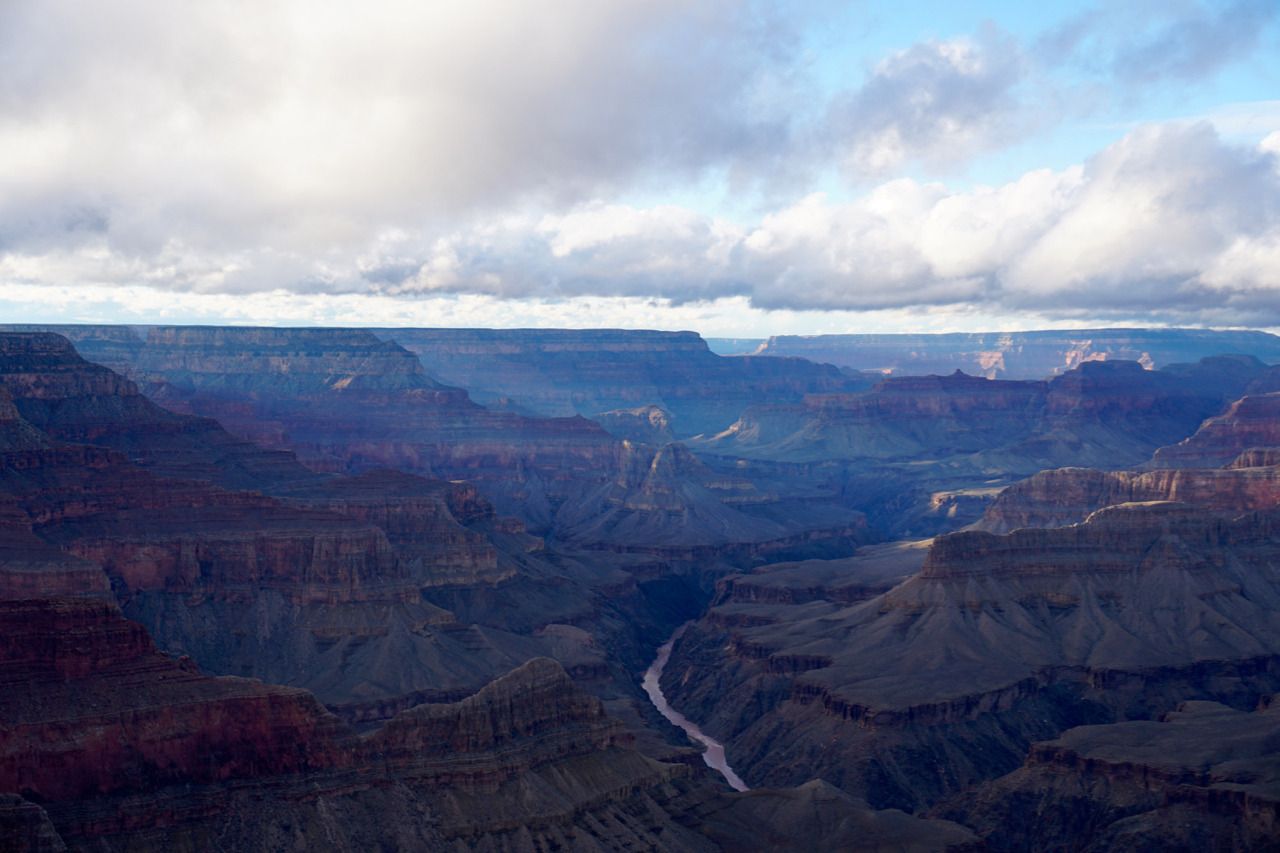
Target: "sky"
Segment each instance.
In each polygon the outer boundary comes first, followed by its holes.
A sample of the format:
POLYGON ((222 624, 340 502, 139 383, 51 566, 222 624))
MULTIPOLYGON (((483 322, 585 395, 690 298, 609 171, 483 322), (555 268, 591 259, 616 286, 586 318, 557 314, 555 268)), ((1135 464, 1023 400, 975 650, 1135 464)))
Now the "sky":
POLYGON ((1270 0, 1037 3, 601 0, 337 3, 324 0, 80 1, 0 0, 0 322, 691 328, 709 336, 1175 325, 1280 329, 1280 3, 1270 0))

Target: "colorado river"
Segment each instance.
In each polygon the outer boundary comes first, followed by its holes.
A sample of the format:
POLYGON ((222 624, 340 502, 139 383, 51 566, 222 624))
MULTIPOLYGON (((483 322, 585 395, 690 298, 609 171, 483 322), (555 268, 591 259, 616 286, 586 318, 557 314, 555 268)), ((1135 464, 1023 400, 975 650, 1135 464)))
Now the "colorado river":
POLYGON ((711 768, 721 773, 731 787, 738 791, 747 791, 748 787, 727 763, 724 748, 721 744, 701 731, 699 727, 669 705, 660 687, 660 678, 669 660, 674 642, 685 629, 682 625, 666 643, 659 648, 657 656, 644 675, 642 685, 654 706, 667 720, 684 730, 690 738, 705 745, 703 760, 711 768))

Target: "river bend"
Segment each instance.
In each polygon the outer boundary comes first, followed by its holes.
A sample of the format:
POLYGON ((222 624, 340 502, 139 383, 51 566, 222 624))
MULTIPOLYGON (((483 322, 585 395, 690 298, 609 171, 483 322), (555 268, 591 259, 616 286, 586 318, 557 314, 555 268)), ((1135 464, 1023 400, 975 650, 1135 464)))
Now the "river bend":
POLYGON ((728 764, 723 745, 701 731, 697 725, 669 705, 660 687, 660 678, 669 660, 674 644, 686 627, 682 625, 658 650, 656 658, 646 671, 642 681, 642 686, 652 703, 667 720, 684 730, 691 739, 706 746, 702 759, 711 768, 719 772, 736 792, 749 790, 747 786, 728 764))

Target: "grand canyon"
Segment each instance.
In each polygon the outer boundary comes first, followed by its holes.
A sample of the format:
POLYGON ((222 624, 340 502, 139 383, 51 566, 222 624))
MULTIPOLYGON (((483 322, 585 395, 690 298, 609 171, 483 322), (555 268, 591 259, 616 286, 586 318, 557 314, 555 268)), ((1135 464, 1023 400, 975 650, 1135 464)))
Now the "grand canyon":
POLYGON ((0 330, 0 679, 0 838, 13 850, 379 849, 774 850, 1273 849, 1280 826, 1280 621, 1280 371, 1269 335, 1100 330, 1077 332, 1042 379, 882 371, 883 345, 843 367, 794 355, 716 355, 698 334, 636 331, 10 325, 0 330), (1138 361, 1110 356, 1158 340, 1138 361))
POLYGON ((327 2, 304 0, 0 0, 0 853, 1280 853, 1280 3, 1275 0, 975 0, 514 0, 327 2))

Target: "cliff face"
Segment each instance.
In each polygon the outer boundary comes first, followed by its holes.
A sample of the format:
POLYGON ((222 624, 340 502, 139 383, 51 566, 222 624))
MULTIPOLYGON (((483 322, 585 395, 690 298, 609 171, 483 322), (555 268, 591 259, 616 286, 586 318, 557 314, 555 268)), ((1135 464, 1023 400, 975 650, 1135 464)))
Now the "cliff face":
POLYGON ((739 599, 716 608, 678 642, 663 682, 672 703, 726 743, 733 766, 752 784, 795 782, 798 767, 867 796, 877 805, 919 806, 978 780, 1006 773, 1020 762, 1029 743, 1077 725, 1157 712, 1179 699, 1212 698, 1248 704, 1275 684, 1280 643, 1271 614, 1280 603, 1280 576, 1275 575, 1277 515, 1273 512, 1223 515, 1179 504, 1129 504, 1097 512, 1084 525, 1050 530, 1019 530, 1005 537, 972 531, 937 538, 918 574, 876 597, 851 604, 820 591, 814 596, 746 603, 739 599))
POLYGON ((243 680, 207 678, 158 653, 141 626, 123 619, 113 604, 85 599, 43 599, 0 602, 0 623, 5 640, 0 649, 0 716, 6 723, 7 735, 0 750, 0 790, 18 792, 47 804, 157 788, 177 782, 202 784, 298 772, 342 764, 347 759, 338 740, 339 724, 306 693, 243 680))
POLYGON ((1216 413, 1265 369, 1259 362, 1240 359, 1211 359, 1188 369, 1149 372, 1133 362, 1087 362, 1047 382, 989 380, 960 373, 944 376, 890 378, 865 394, 811 395, 800 405, 753 408, 724 433, 693 445, 704 452, 800 462, 825 460, 894 461, 947 460, 950 465, 965 464, 981 470, 1031 473, 1044 467, 1085 463, 1111 467, 1141 463, 1158 446, 1191 433, 1204 418, 1216 413))
POLYGON ((694 445, 708 452, 793 461, 828 459, 902 459, 928 451, 939 453, 969 453, 1027 433, 1029 418, 1043 407, 1047 390, 1043 382, 994 382, 957 373, 946 377, 909 377, 885 381, 867 393, 812 395, 796 405, 769 406, 750 409, 725 432, 694 445))
POLYGON ((1206 420, 1194 434, 1176 444, 1157 449, 1150 464, 1156 468, 1186 468, 1217 467, 1226 465, 1242 453, 1253 448, 1280 447, 1280 393, 1246 396, 1236 401, 1221 415, 1206 420))
MULTIPOLYGON (((0 601, 0 717, 6 726, 0 756, 0 843, 29 850, 278 849, 284 845, 326 850, 476 847, 507 850, 556 848, 714 851, 725 837, 744 832, 756 839, 791 837, 825 848, 846 843, 870 827, 886 842, 939 850, 972 843, 973 836, 955 824, 877 813, 843 795, 812 796, 783 790, 754 796, 754 809, 691 774, 687 766, 662 764, 640 756, 598 701, 580 692, 556 662, 533 659, 463 701, 416 707, 369 734, 357 737, 305 692, 240 679, 204 677, 191 664, 158 654, 141 626, 123 619, 114 605, 86 598, 0 601), (757 806, 804 798, 803 816, 757 806)), ((764 842, 750 842, 739 849, 764 849, 764 842)))
MULTIPOLYGON (((128 371, 151 397, 177 409, 218 418, 240 437, 297 453, 309 466, 322 470, 356 473, 379 467, 472 482, 504 513, 519 515, 532 529, 581 544, 612 548, 650 545, 654 539, 679 548, 708 546, 748 530, 757 541, 764 531, 780 539, 811 535, 824 524, 840 539, 857 520, 856 514, 829 507, 787 506, 762 494, 745 495, 706 486, 702 480, 672 485, 669 493, 698 502, 677 510, 652 506, 644 494, 619 497, 618 488, 637 455, 650 454, 648 465, 670 451, 627 445, 583 417, 538 418, 476 406, 464 391, 437 383, 407 349, 362 330, 310 329, 151 328, 132 358, 128 371), (760 511, 743 509, 746 503, 774 505, 760 511), (707 517, 708 524, 688 523, 693 517, 707 517)), ((653 348, 625 333, 614 343, 586 340, 568 347, 589 384, 604 381, 589 375, 598 348, 605 347, 602 365, 616 344, 621 372, 635 355, 653 348)), ((677 338, 678 347, 661 358, 679 361, 691 346, 719 364, 698 338, 677 338)), ((482 363, 477 343, 464 351, 469 365, 482 363)), ((836 385, 846 384, 836 370, 814 368, 836 385)), ((78 333, 88 347, 100 340, 91 331, 78 333)), ((485 342, 499 355, 524 358, 504 351, 501 343, 485 342)), ((292 485, 271 488, 280 495, 298 492, 292 485)), ((683 388, 683 378, 665 380, 683 388)))
POLYGON ((280 493, 292 505, 327 510, 375 527, 383 532, 418 587, 492 585, 513 577, 514 569, 509 565, 499 565, 499 551, 485 532, 500 528, 521 532, 510 520, 498 520, 492 506, 480 496, 475 486, 428 479, 380 468, 351 477, 338 478, 280 493))
MULTIPOLYGON (((21 404, 63 433, 90 437, 93 424, 106 424, 114 435, 146 434, 156 422, 182 421, 138 396, 130 383, 75 356, 64 341, 45 335, 0 335, 8 355, 0 361, 0 387, 26 395, 0 409, 9 439, 0 456, 0 590, 12 596, 87 595, 116 598, 168 648, 183 651, 216 672, 263 677, 316 690, 329 702, 373 708, 383 717, 413 697, 473 689, 531 655, 551 651, 551 644, 534 638, 503 638, 481 651, 448 611, 422 601, 423 589, 460 588, 482 593, 515 577, 523 557, 540 543, 494 513, 473 487, 383 471, 345 480, 313 474, 270 482, 279 497, 223 490, 205 481, 167 479, 106 447, 59 442, 21 416, 21 404)), ((217 453, 226 434, 216 429, 182 433, 185 455, 216 471, 226 461, 217 453)), ((549 619, 591 608, 592 590, 562 583, 566 602, 559 610, 540 604, 549 619)))
POLYGON ((989 378, 1039 379, 1065 372, 1085 362, 1099 360, 1133 360, 1151 369, 1225 353, 1246 353, 1269 363, 1280 361, 1280 338, 1265 333, 1182 329, 1085 329, 1077 330, 963 334, 779 336, 771 338, 757 351, 766 356, 796 356, 856 369, 908 374, 949 373, 957 369, 989 378))
POLYGON ((622 439, 638 443, 663 445, 675 442, 675 436, 671 429, 670 415, 655 404, 629 409, 618 409, 595 415, 593 419, 611 434, 622 439))
POLYGON ((1280 755, 1275 746, 1280 734, 1280 712, 1272 701, 1251 713, 1208 702, 1189 702, 1158 720, 1074 728, 1056 740, 1033 745, 1023 767, 935 810, 978 828, 989 850, 1045 849, 1068 846, 1078 849, 1201 849, 1264 850, 1273 847, 1280 824, 1280 755))
POLYGON ((1217 510, 1259 510, 1272 508, 1280 504, 1280 456, 1273 460, 1267 451, 1254 451, 1243 455, 1228 468, 1170 469, 1142 472, 1107 472, 1081 468, 1067 468, 1041 472, 1002 491, 974 528, 996 533, 1027 527, 1057 527, 1080 522, 1095 510, 1121 503, 1156 501, 1178 501, 1217 510))
POLYGON ((267 445, 295 450, 307 463, 324 470, 356 472, 380 465, 419 473, 484 482, 506 488, 512 469, 527 468, 547 482, 553 495, 559 480, 589 472, 609 456, 610 437, 582 419, 536 420, 486 410, 470 401, 465 391, 440 385, 425 374, 413 355, 395 344, 380 342, 367 332, 336 330, 152 329, 134 370, 157 400, 219 419, 237 434, 267 445))
POLYGON ((112 448, 161 476, 206 480, 227 488, 266 489, 316 479, 313 473, 300 465, 289 453, 269 451, 231 435, 213 420, 173 414, 141 395, 135 384, 107 367, 85 361, 64 336, 40 332, 36 333, 0 333, 0 383, 17 411, 28 423, 54 439, 65 442, 90 444, 112 448))
MULTIPOLYGON (((9 801, 0 825, 57 848, 64 841, 76 849, 198 849, 219 839, 240 849, 272 849, 285 837, 325 850, 415 842, 437 847, 454 838, 517 839, 523 834, 554 838, 574 834, 577 821, 596 826, 602 816, 622 839, 613 810, 645 802, 650 790, 665 798, 682 769, 649 762, 614 744, 618 727, 550 661, 533 661, 460 704, 423 707, 370 736, 358 739, 304 692, 231 678, 210 678, 157 652, 139 624, 124 621, 112 604, 83 599, 0 601, 0 715, 7 733, 0 745, 0 789, 43 805, 9 801), (588 794, 592 781, 607 778, 613 787, 588 794), (345 818, 335 826, 329 810, 345 818)), ((659 824, 673 820, 659 810, 659 824)), ((649 830, 636 830, 640 844, 649 830)))
MULTIPOLYGON (((806 548, 811 527, 824 539, 846 541, 861 534, 858 515, 847 511, 814 518, 794 509, 810 528, 748 514, 761 500, 748 483, 706 472, 682 447, 637 447, 605 437, 609 458, 584 484, 573 471, 555 470, 578 493, 578 503, 558 508, 560 530, 576 532, 597 554, 584 558, 553 551, 511 519, 500 518, 475 486, 375 468, 347 478, 302 471, 298 477, 259 480, 270 494, 221 490, 222 429, 178 430, 184 457, 215 473, 206 480, 173 479, 147 452, 60 442, 22 417, 19 403, 64 434, 82 437, 155 436, 155 424, 191 422, 140 398, 131 382, 79 358, 65 341, 48 335, 3 335, 9 355, 0 361, 0 386, 26 396, 1 408, 7 440, 0 469, 0 588, 22 595, 79 593, 118 598, 126 613, 146 626, 164 649, 191 656, 210 672, 262 678, 312 691, 350 721, 375 722, 417 702, 461 696, 533 656, 551 655, 604 691, 631 688, 629 673, 613 651, 646 621, 641 582, 678 573, 696 558, 705 571, 722 571, 720 545, 741 546, 743 562, 771 548, 806 548), (653 549, 631 575, 628 560, 600 550, 601 540, 653 549), (573 505, 607 519, 608 529, 585 511, 571 517, 573 505)), ((401 399, 396 389, 421 373, 411 356, 400 379, 392 372, 386 394, 401 399)), ((503 453, 524 453, 519 443, 503 453)))
POLYGON ((863 379, 846 376, 833 367, 796 359, 728 358, 714 355, 696 333, 616 330, 387 329, 375 333, 407 348, 419 357, 430 374, 448 383, 468 388, 479 402, 545 416, 580 415, 591 418, 606 412, 658 405, 670 415, 670 428, 676 438, 718 432, 732 423, 745 407, 767 401, 797 401, 806 394, 866 387, 863 379))
POLYGON ((616 466, 617 476, 557 513, 556 526, 562 539, 585 544, 605 542, 632 543, 637 550, 669 549, 673 554, 689 547, 741 546, 748 550, 754 546, 804 537, 805 527, 824 538, 848 541, 867 538, 866 523, 859 513, 829 505, 787 506, 776 493, 760 491, 751 481, 710 471, 681 443, 656 447, 623 443, 616 466))
MULTIPOLYGON (((20 447, 13 443, 2 455, 0 494, 7 502, 15 535, 36 539, 44 550, 52 546, 102 567, 127 596, 150 589, 227 598, 266 588, 278 589, 293 600, 345 601, 371 597, 396 600, 414 592, 381 530, 336 514, 292 508, 256 493, 227 492, 203 482, 168 480, 134 465, 118 453, 101 447, 61 444, 22 419, 35 439, 20 447)), ((70 431, 83 435, 85 411, 74 370, 55 374, 56 383, 29 369, 14 381, 13 361, 0 359, 0 380, 11 386, 43 389, 34 399, 59 412, 58 421, 70 431)), ((90 380, 129 396, 129 387, 90 371, 90 380)), ((115 395, 103 394, 104 408, 111 410, 115 395)))

